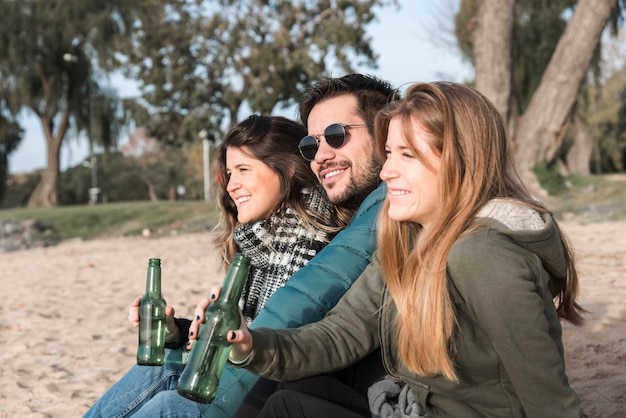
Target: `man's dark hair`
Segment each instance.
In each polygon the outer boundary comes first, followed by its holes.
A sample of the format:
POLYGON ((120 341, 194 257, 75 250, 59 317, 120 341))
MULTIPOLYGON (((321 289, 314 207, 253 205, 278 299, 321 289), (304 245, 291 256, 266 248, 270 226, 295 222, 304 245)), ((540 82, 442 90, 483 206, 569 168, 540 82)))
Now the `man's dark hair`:
POLYGON ((331 98, 346 95, 352 95, 356 97, 358 102, 357 109, 360 116, 369 124, 373 125, 376 114, 381 109, 389 102, 400 98, 399 92, 395 89, 389 83, 374 76, 354 73, 343 76, 338 78, 326 77, 313 85, 304 92, 299 104, 299 109, 300 118, 304 126, 308 127, 307 123, 309 115, 313 107, 319 103, 331 98))

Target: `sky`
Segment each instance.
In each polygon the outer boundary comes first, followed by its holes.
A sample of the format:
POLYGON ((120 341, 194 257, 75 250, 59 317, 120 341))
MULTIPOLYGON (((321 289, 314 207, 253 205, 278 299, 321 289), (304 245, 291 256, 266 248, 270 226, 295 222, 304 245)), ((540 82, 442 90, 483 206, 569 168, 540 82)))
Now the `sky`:
MULTIPOLYGON (((473 78, 473 70, 470 65, 462 60, 460 53, 454 45, 452 31, 454 14, 458 8, 459 0, 398 0, 400 8, 388 7, 378 11, 377 21, 368 26, 368 32, 372 37, 372 45, 375 52, 379 56, 377 69, 359 68, 361 72, 375 75, 402 89, 415 82, 442 80, 462 82, 473 78)), ((19 148, 9 156, 9 171, 14 174, 26 172, 45 167, 46 155, 46 147, 40 123, 31 115, 23 112, 20 122, 26 131, 19 148)), ((88 146, 85 138, 65 137, 61 152, 61 170, 77 165, 88 157, 88 146)), ((132 83, 119 77, 111 77, 111 86, 116 87, 120 95, 131 96, 137 94, 137 90, 132 83)), ((292 110, 286 117, 296 117, 292 110)), ((121 138, 119 142, 124 143, 125 138, 121 138)))

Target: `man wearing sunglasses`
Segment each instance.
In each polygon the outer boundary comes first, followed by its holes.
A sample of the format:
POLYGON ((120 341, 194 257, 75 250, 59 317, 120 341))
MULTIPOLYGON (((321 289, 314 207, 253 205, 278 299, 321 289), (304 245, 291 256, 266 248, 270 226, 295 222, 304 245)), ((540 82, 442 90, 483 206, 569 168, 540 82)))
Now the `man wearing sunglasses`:
MULTIPOLYGON (((399 94, 390 84, 375 77, 361 74, 349 74, 339 78, 324 78, 306 91, 298 104, 300 117, 309 134, 300 140, 299 147, 303 158, 307 159, 331 201, 353 213, 350 223, 329 244, 273 294, 249 327, 291 328, 318 321, 334 306, 369 263, 376 246, 375 237, 375 222, 385 194, 379 178, 382 162, 374 147, 373 122, 378 111, 391 101, 399 99, 399 94)), ((325 397, 361 413, 369 411, 366 394, 368 386, 384 374, 380 353, 376 352, 350 369, 339 372, 334 376, 306 379, 289 387, 318 396, 325 397)), ((216 399, 202 417, 220 417, 251 418, 260 410, 266 397, 272 393, 277 384, 257 377, 246 370, 227 366, 222 375, 216 399)))
MULTIPOLYGON (((300 152, 310 165, 332 202, 353 213, 352 220, 325 248, 287 281, 286 285, 275 292, 249 327, 291 328, 318 321, 334 306, 369 263, 376 246, 375 237, 375 221, 385 194, 379 178, 382 162, 374 147, 373 122, 378 111, 391 101, 400 98, 398 92, 388 83, 375 77, 359 74, 349 74, 339 78, 324 78, 304 92, 299 104, 300 119, 309 132, 299 143, 300 152)), ((294 383, 291 388, 327 398, 360 412, 370 413, 366 395, 368 386, 384 374, 379 353, 375 352, 352 368, 339 372, 333 376, 323 376, 294 383)), ((253 418, 263 406, 265 399, 274 392, 277 384, 257 377, 246 370, 227 366, 222 375, 216 399, 202 417, 253 418)))
MULTIPOLYGON (((318 177, 331 201, 353 215, 350 223, 320 252, 275 292, 252 322, 249 327, 291 328, 320 320, 338 301, 369 263, 376 246, 374 227, 384 195, 378 176, 382 165, 374 150, 373 124, 376 113, 390 101, 399 98, 397 92, 386 82, 375 77, 358 74, 350 74, 339 78, 325 78, 307 90, 300 101, 299 110, 301 119, 310 134, 300 140, 300 151, 318 177)), ((174 389, 178 376, 166 367, 154 368, 133 368, 137 372, 124 383, 125 392, 99 400, 88 412, 88 416, 109 417, 139 417, 170 416, 201 417, 231 417, 237 412, 237 416, 251 417, 261 408, 265 395, 271 394, 275 385, 267 381, 259 381, 257 391, 246 397, 259 378, 246 370, 226 366, 221 377, 217 395, 210 405, 197 404, 182 397, 174 389), (241 411, 237 411, 245 397, 241 411)), ((347 402, 367 409, 366 391, 372 370, 376 378, 383 372, 380 358, 375 355, 364 366, 343 372, 342 380, 314 381, 311 385, 312 390, 335 390, 338 394, 342 392, 336 385, 359 383, 363 386, 353 398, 343 395, 347 402)), ((198 323, 194 321, 190 329, 197 337, 198 323)), ((197 305, 203 311, 207 306, 197 305)))
POLYGON ((374 190, 379 183, 379 173, 383 163, 374 151, 373 132, 373 123, 376 113, 382 107, 377 94, 378 80, 359 75, 349 75, 339 79, 348 82, 362 83, 364 88, 355 95, 340 88, 330 89, 321 98, 314 88, 303 96, 300 107, 301 118, 309 133, 300 142, 299 146, 302 156, 310 162, 311 168, 317 175, 332 202, 338 205, 354 209, 358 208, 368 194, 374 190))
MULTIPOLYGON (((335 304, 366 267, 375 248, 375 220, 385 193, 378 177, 383 164, 374 147, 373 122, 378 111, 390 101, 399 99, 399 94, 389 84, 374 77, 357 74, 352 74, 339 78, 325 78, 305 92, 299 104, 300 119, 309 132, 299 143, 300 154, 307 160, 332 202, 354 212, 351 223, 331 241, 326 247, 269 299, 264 310, 255 319, 249 327, 291 328, 320 320, 335 304)), ((364 415, 370 415, 366 393, 369 385, 384 375, 380 353, 375 352, 359 363, 334 375, 319 376, 279 386, 331 400, 364 415)), ((276 383, 260 379, 234 415, 235 418, 254 417, 263 406, 263 402, 276 389, 276 383)), ((243 369, 229 369, 225 374, 248 372, 243 369)), ((222 375, 220 388, 230 379, 222 375)), ((219 415, 203 415, 212 417, 219 415)))

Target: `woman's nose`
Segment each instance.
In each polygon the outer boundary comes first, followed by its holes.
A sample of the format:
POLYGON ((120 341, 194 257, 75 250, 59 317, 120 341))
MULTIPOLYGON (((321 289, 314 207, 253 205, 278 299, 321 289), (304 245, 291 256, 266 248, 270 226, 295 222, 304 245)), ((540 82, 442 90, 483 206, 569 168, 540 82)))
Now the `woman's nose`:
POLYGON ((390 159, 388 158, 383 165, 383 166, 380 172, 379 176, 381 180, 386 181, 394 176, 396 171, 395 170, 390 162, 390 159))
POLYGON ((231 177, 227 185, 227 191, 230 192, 234 191, 241 187, 241 184, 237 181, 231 177))

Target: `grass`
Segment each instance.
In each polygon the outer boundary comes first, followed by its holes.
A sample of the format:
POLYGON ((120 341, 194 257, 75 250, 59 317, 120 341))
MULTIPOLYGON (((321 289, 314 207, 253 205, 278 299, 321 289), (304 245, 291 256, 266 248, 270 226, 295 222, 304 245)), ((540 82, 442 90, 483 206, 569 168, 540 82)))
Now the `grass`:
POLYGON ((615 175, 571 176, 566 179, 566 186, 565 190, 551 197, 547 201, 548 205, 559 220, 564 219, 568 220, 572 219, 586 223, 606 221, 626 220, 626 174, 616 174, 615 175))
POLYGON ((216 204, 197 201, 160 201, 158 202, 129 202, 79 206, 70 206, 47 208, 21 208, 0 210, 0 222, 10 220, 36 220, 41 226, 39 235, 35 240, 43 240, 51 243, 74 238, 89 239, 110 236, 119 236, 140 235, 145 228, 150 229, 153 234, 165 234, 175 232, 185 232, 207 230, 212 228, 216 224, 218 215, 216 204))
MULTIPOLYGON (((157 202, 130 202, 93 205, 46 208, 21 208, 0 210, 0 221, 29 219, 38 221, 43 227, 38 237, 32 237, 36 240, 53 243, 68 239, 77 238, 88 240, 100 237, 139 235, 147 227, 155 235, 177 232, 186 232, 210 230, 217 223, 218 212, 215 204, 201 201, 161 201, 157 202)), ((571 176, 566 179, 563 191, 549 197, 546 202, 559 220, 577 220, 583 222, 594 222, 626 219, 626 174, 601 176, 571 176)))

